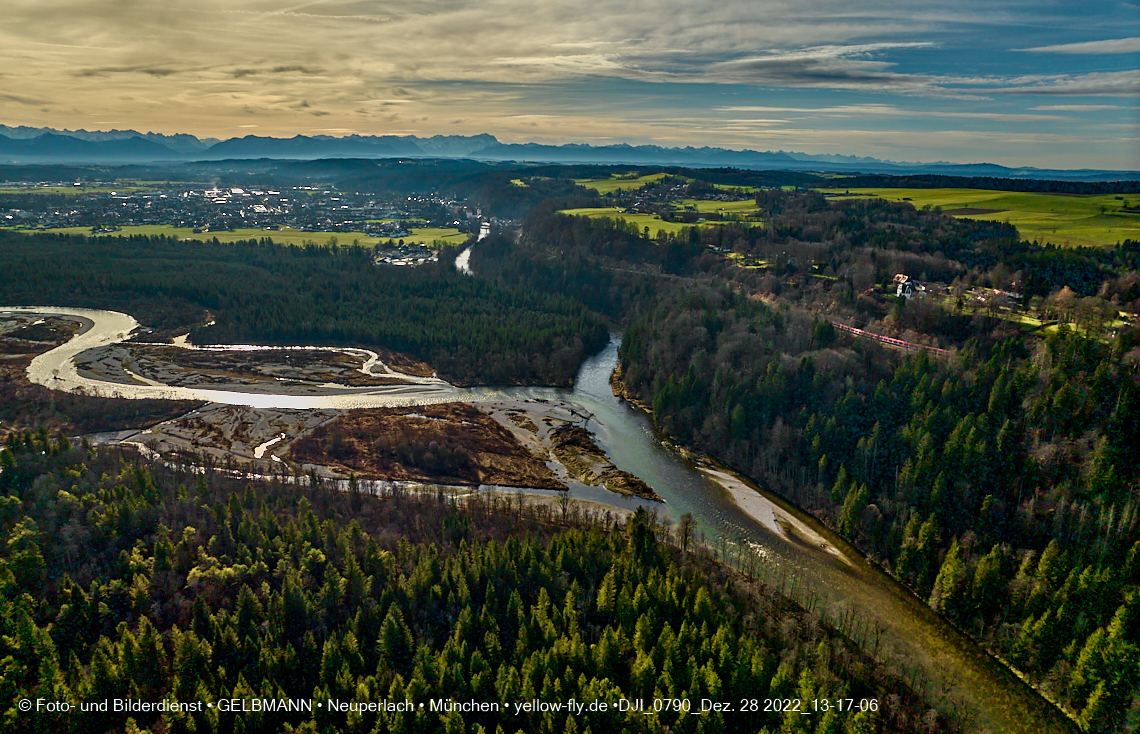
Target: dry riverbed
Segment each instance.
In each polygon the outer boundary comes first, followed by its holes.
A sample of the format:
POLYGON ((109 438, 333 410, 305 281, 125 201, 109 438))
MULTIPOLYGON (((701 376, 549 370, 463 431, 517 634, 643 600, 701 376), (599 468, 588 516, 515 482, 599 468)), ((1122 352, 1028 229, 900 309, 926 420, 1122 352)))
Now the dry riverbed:
MULTIPOLYGON (((133 423, 113 422, 96 426, 93 440, 134 443, 165 456, 200 457, 253 472, 315 472, 320 476, 473 487, 508 487, 552 491, 570 490, 577 498, 603 502, 612 492, 618 505, 636 499, 661 501, 657 494, 641 480, 615 466, 585 428, 591 415, 575 403, 558 398, 501 399, 483 393, 477 401, 461 402, 465 393, 438 379, 430 366, 396 353, 359 348, 194 346, 183 336, 166 343, 142 342, 145 335, 76 352, 73 366, 79 378, 129 387, 174 388, 205 395, 213 393, 305 395, 340 391, 350 397, 377 386, 400 388, 425 399, 404 407, 317 406, 302 410, 279 406, 162 401, 165 411, 150 411, 133 423), (458 399, 438 400, 452 391, 458 399)), ((12 333, 0 343, 14 353, 24 353, 29 339, 47 338, 37 353, 91 327, 90 318, 14 313, 5 328, 12 333)), ((69 400, 92 400, 105 407, 108 402, 29 385, 33 389, 69 400)), ((11 364, 23 381, 26 359, 11 364)), ((110 399, 139 407, 142 401, 110 399)), ((62 365, 53 374, 67 372, 62 365)))
POLYGON ((81 376, 124 384, 140 384, 216 388, 263 385, 279 388, 290 383, 305 385, 334 385, 344 387, 371 387, 432 380, 433 372, 430 367, 407 356, 391 352, 378 353, 371 350, 296 348, 263 348, 223 349, 124 342, 83 353, 76 361, 81 376))
POLYGON ((290 410, 211 404, 147 429, 113 438, 139 444, 166 456, 201 455, 220 463, 233 462, 251 472, 312 471, 329 478, 379 479, 407 483, 524 488, 539 490, 566 490, 569 485, 596 487, 622 495, 661 501, 654 491, 639 479, 613 465, 580 423, 586 419, 577 407, 567 401, 505 400, 480 404, 452 403, 407 407, 342 410, 290 410))
POLYGON ((295 463, 323 465, 363 477, 402 481, 436 482, 447 484, 524 486, 542 489, 566 489, 549 467, 516 439, 512 432, 479 408, 465 403, 447 403, 417 407, 350 410, 292 443, 288 455, 295 463))
POLYGON ((661 501, 660 496, 646 483, 629 473, 619 469, 607 458, 586 429, 578 425, 566 423, 550 432, 552 452, 575 479, 592 486, 602 485, 610 490, 626 496, 634 496, 655 501, 661 501))
POLYGON ((333 410, 305 410, 261 409, 244 406, 210 404, 173 419, 123 438, 143 445, 163 455, 203 456, 220 463, 235 462, 252 470, 266 471, 283 467, 281 456, 288 448, 292 440, 338 417, 341 412, 333 410))
POLYGON ((43 427, 53 433, 58 432, 74 435, 100 431, 113 431, 146 426, 184 414, 197 405, 190 401, 106 399, 52 390, 31 382, 28 377, 28 366, 35 357, 69 340, 89 324, 79 317, 63 316, 42 316, 32 313, 7 313, 0 316, 0 440, 10 432, 43 427))

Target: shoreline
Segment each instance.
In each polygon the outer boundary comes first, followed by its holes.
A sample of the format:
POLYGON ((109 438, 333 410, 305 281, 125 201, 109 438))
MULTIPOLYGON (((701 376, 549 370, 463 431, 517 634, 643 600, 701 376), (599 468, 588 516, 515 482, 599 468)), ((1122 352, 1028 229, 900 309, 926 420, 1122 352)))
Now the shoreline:
POLYGON ((771 532, 785 540, 817 552, 824 552, 854 568, 855 564, 850 557, 834 544, 778 503, 766 493, 735 473, 726 469, 712 468, 698 463, 699 470, 712 481, 724 489, 741 510, 771 532))
MULTIPOLYGON (((910 617, 926 641, 917 651, 924 660, 919 667, 939 668, 947 658, 956 658, 964 663, 957 668, 964 677, 955 682, 965 688, 963 700, 973 700, 985 724, 969 730, 987 732, 1002 719, 1009 721, 1020 704, 1035 714, 1039 721, 1065 726, 1077 723, 1071 714, 1031 682, 1017 669, 991 651, 978 640, 935 612, 911 589, 898 581, 851 543, 824 525, 817 517, 774 494, 766 492, 714 459, 678 444, 657 429, 660 441, 691 462, 700 473, 722 490, 740 511, 782 541, 818 557, 843 560, 843 565, 832 563, 837 570, 869 588, 876 588, 910 611, 910 617), (987 678, 997 684, 1002 693, 977 697, 977 689, 971 691, 967 681, 981 682, 987 678), (988 710, 981 705, 983 701, 998 705, 988 710)), ((639 403, 623 397, 628 390, 623 382, 618 383, 616 376, 611 378, 615 395, 644 410, 639 403)), ((907 655, 896 644, 896 654, 903 653, 899 660, 907 660, 907 655)), ((1050 731, 1072 731, 1076 729, 1049 727, 1050 731)))
MULTIPOLYGON (((577 399, 563 389, 451 389, 445 400, 420 386, 408 386, 398 395, 356 395, 348 406, 344 395, 325 396, 323 408, 336 411, 347 407, 391 407, 453 401, 479 404, 527 402, 527 411, 566 411, 550 423, 532 419, 538 431, 523 430, 504 410, 501 420, 512 424, 535 442, 558 424, 594 419, 589 409, 583 414, 577 402, 592 407, 603 391, 642 411, 641 418, 612 413, 613 424, 593 430, 599 446, 630 468, 644 473, 669 499, 676 513, 689 506, 723 538, 745 530, 723 516, 726 512, 738 522, 757 527, 753 552, 768 546, 763 536, 772 537, 771 547, 787 561, 794 575, 802 565, 808 589, 817 588, 832 615, 858 609, 888 626, 888 638, 903 664, 916 665, 978 715, 984 731, 1027 715, 1043 724, 1059 712, 1031 686, 1020 680, 978 643, 929 610, 924 602, 869 562, 853 563, 860 554, 810 516, 776 497, 771 497, 713 461, 674 445, 676 454, 689 459, 687 468, 676 466, 673 473, 700 475, 701 486, 656 472, 656 465, 673 465, 668 437, 659 434, 649 442, 652 425, 641 425, 652 412, 629 396, 616 366, 616 349, 611 344, 605 359, 595 365, 588 381, 589 361, 581 369, 579 380, 587 383, 577 399), (683 491, 705 492, 705 505, 688 505, 683 491), (656 448, 666 448, 665 454, 656 456, 656 448)), ((595 503, 615 509, 649 503, 628 501, 603 488, 574 483, 570 501, 595 503)), ((267 395, 263 407, 285 410, 316 407, 317 400, 267 395)), ((266 425, 262 435, 249 437, 249 454, 277 434, 276 427, 266 425)), ((521 488, 523 494, 556 503, 563 499, 554 492, 521 488)), ((504 491, 496 487, 448 490, 435 483, 426 483, 431 491, 504 491)), ((134 398, 158 388, 122 385, 134 398)), ((84 314, 131 320, 124 314, 85 310, 84 314)), ((10 310, 58 314, 62 308, 32 308, 10 310)), ((107 341, 121 341, 127 334, 108 332, 107 341)), ((399 486, 389 482, 358 481, 373 486, 399 486)), ((347 487, 350 481, 342 476, 334 486, 347 487)), ((233 404, 248 406, 248 393, 233 404)), ((607 408, 603 405, 590 408, 605 416, 607 408)), ((96 334, 88 332, 84 341, 96 341, 96 334)), ((506 489, 504 494, 519 494, 519 490, 506 489)))

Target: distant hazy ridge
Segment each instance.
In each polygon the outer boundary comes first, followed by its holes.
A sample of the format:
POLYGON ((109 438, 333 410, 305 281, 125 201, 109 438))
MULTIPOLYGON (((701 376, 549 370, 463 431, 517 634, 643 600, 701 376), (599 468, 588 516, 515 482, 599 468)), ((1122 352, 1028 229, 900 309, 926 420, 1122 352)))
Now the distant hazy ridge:
POLYGON ((863 157, 729 149, 709 147, 668 148, 652 145, 585 145, 502 144, 493 135, 420 137, 412 136, 298 136, 287 138, 250 136, 220 140, 183 134, 168 135, 122 130, 88 132, 0 125, 0 163, 129 163, 257 159, 389 158, 398 157, 464 158, 494 161, 652 165, 673 165, 778 170, 800 170, 902 174, 909 173, 1092 180, 1135 179, 1139 172, 1124 171, 1011 168, 989 163, 968 164, 895 162, 863 157))

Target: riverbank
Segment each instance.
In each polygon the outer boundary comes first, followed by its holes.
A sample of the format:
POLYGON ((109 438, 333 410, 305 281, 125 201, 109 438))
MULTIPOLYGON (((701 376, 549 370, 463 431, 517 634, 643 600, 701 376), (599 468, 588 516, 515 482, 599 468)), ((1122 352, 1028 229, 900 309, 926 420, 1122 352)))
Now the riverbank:
MULTIPOLYGON (((1068 721, 984 651, 932 613, 926 605, 870 564, 843 562, 785 517, 781 533, 750 515, 716 479, 663 446, 647 415, 614 396, 611 380, 618 362, 616 340, 582 365, 572 391, 547 388, 464 389, 451 386, 416 385, 348 391, 315 385, 307 395, 170 388, 175 395, 204 395, 244 405, 277 409, 340 410, 347 407, 386 407, 459 401, 484 405, 526 445, 544 445, 543 437, 562 422, 583 425, 610 463, 649 485, 667 502, 664 506, 624 496, 559 475, 569 488, 569 498, 618 508, 657 507, 672 520, 691 513, 707 542, 723 541, 756 553, 770 578, 794 579, 793 593, 810 599, 815 610, 831 619, 857 619, 860 630, 876 630, 884 661, 908 675, 939 709, 960 711, 969 732, 1047 732, 1072 730, 1068 721)), ((102 331, 74 347, 75 339, 50 353, 63 376, 58 384, 77 389, 88 383, 69 381, 68 360, 86 348, 123 341, 133 320, 124 314, 101 312, 102 331)), ((807 515, 769 497, 772 504, 843 553, 845 544, 807 515)), ((124 396, 145 397, 160 387, 139 384, 112 386, 87 378, 93 388, 124 396)), ((274 427, 270 426, 253 450, 275 437, 274 427)), ((766 507, 770 521, 781 527, 776 510, 766 507)), ((45 362, 43 380, 52 380, 51 361, 45 362)), ((280 442, 264 448, 270 456, 282 446, 280 442)))
POLYGON ((566 488, 547 464, 516 439, 510 430, 499 423, 486 411, 465 403, 445 403, 414 408, 382 408, 350 411, 338 416, 291 442, 283 456, 295 463, 323 465, 364 477, 376 477, 392 480, 410 480, 450 484, 526 486, 539 489, 562 490, 566 488))
POLYGON ((790 511, 743 478, 726 470, 701 466, 700 470, 728 492, 739 508, 766 528, 792 542, 798 543, 811 550, 824 552, 853 567, 855 563, 850 554, 846 553, 790 511))
POLYGON ((42 317, 37 314, 16 313, 0 316, 0 441, 10 432, 43 427, 51 433, 75 435, 99 431, 114 431, 150 425, 182 415, 201 404, 188 401, 112 399, 97 398, 82 394, 57 391, 31 381, 28 374, 31 363, 43 354, 57 348, 92 326, 91 321, 77 317, 42 317))
POLYGON ((758 553, 768 564, 768 583, 776 583, 800 603, 812 608, 867 646, 873 646, 879 659, 890 668, 904 671, 940 710, 953 714, 969 731, 989 734, 1059 732, 1078 732, 1073 720, 995 656, 932 611, 927 604, 812 515, 765 491, 710 458, 681 447, 668 444, 714 486, 741 517, 725 516, 721 524, 737 529, 724 534, 743 546, 759 545, 758 553), (746 530, 746 523, 751 523, 764 534, 761 540, 746 530))
POLYGON ((609 380, 614 396, 618 397, 634 406, 651 418, 653 417, 653 412, 652 407, 640 400, 626 385, 623 378, 623 369, 619 360, 609 380))
POLYGON ((594 486, 600 485, 626 496, 635 496, 658 502, 662 501, 659 495, 643 481, 629 473, 617 468, 597 445, 587 430, 581 426, 567 423, 549 433, 551 451, 558 461, 569 470, 575 479, 594 486))

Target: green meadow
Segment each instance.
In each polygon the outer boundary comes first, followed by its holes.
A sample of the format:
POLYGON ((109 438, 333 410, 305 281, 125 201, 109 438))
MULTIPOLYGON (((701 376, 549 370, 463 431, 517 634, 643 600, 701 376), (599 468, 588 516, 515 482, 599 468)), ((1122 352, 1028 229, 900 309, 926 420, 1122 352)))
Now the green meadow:
POLYGON ((381 238, 375 241, 391 244, 398 243, 401 239, 406 243, 416 243, 427 244, 440 243, 446 245, 461 245, 471 236, 454 228, 435 228, 425 227, 423 228, 409 228, 410 235, 402 238, 381 238))
POLYGON ((656 173, 638 177, 627 174, 616 174, 606 179, 576 179, 575 183, 580 186, 593 189, 601 194, 609 194, 620 189, 625 191, 642 188, 647 184, 665 177, 666 173, 656 173))
MULTIPOLYGON (((659 230, 668 233, 677 233, 691 226, 706 227, 718 226, 723 223, 714 221, 710 222, 704 221, 693 224, 688 224, 681 222, 670 222, 662 220, 660 216, 656 215, 640 213, 625 213, 622 209, 615 207, 606 208, 583 208, 562 210, 558 213, 575 216, 587 216, 591 218, 606 218, 619 219, 634 224, 641 230, 648 226, 651 236, 655 236, 659 230)), ((751 212, 756 210, 754 202, 696 202, 703 204, 715 204, 731 206, 735 204, 751 204, 751 212)), ((747 226, 760 226, 760 222, 741 222, 747 226)), ((743 210, 728 209, 726 212, 744 214, 743 210)), ((718 210, 714 208, 698 209, 698 211, 710 212, 718 210)))
MULTIPOLYGON (((470 236, 452 228, 411 228, 409 236, 401 238, 376 238, 359 231, 349 232, 311 232, 288 228, 269 230, 261 228, 247 228, 228 231, 193 232, 192 228, 182 228, 165 225, 124 226, 118 231, 96 235, 100 237, 140 235, 155 236, 161 235, 189 241, 204 241, 216 239, 224 243, 267 237, 277 243, 298 246, 308 243, 327 245, 335 241, 339 245, 372 246, 381 243, 395 244, 401 240, 409 244, 414 243, 431 244, 437 242, 449 245, 459 245, 470 236)), ((70 227, 42 230, 48 232, 67 234, 83 234, 91 236, 91 229, 87 227, 70 227)), ((23 230, 29 232, 40 230, 23 230)))
MULTIPOLYGON (((854 196, 874 196, 894 201, 907 201, 917 208, 926 206, 941 207, 944 212, 957 217, 1008 222, 1016 226, 1023 239, 1067 246, 1095 246, 1112 245, 1127 239, 1140 239, 1140 214, 1121 211, 1125 205, 1140 206, 1140 195, 1081 195, 1011 192, 976 189, 857 188, 846 191, 854 196)), ((824 193, 834 193, 835 189, 827 189, 824 193)))
MULTIPOLYGON (((586 216, 592 218, 606 218, 619 219, 636 225, 640 231, 649 226, 650 235, 654 236, 659 231, 674 233, 681 231, 692 225, 676 222, 666 222, 656 215, 637 213, 624 213, 620 208, 612 207, 610 208, 586 208, 562 210, 558 213, 576 216, 586 216)), ((702 223, 698 226, 707 226, 708 223, 702 223)))
POLYGON ((702 213, 734 214, 744 216, 757 213, 759 210, 754 200, 734 201, 727 202, 723 201, 707 200, 685 199, 680 201, 675 208, 680 209, 687 207, 693 207, 697 212, 702 213))
POLYGON ((742 186, 719 183, 714 183, 713 186, 718 189, 727 191, 740 192, 746 194, 752 194, 762 189, 758 187, 750 186, 742 186))

